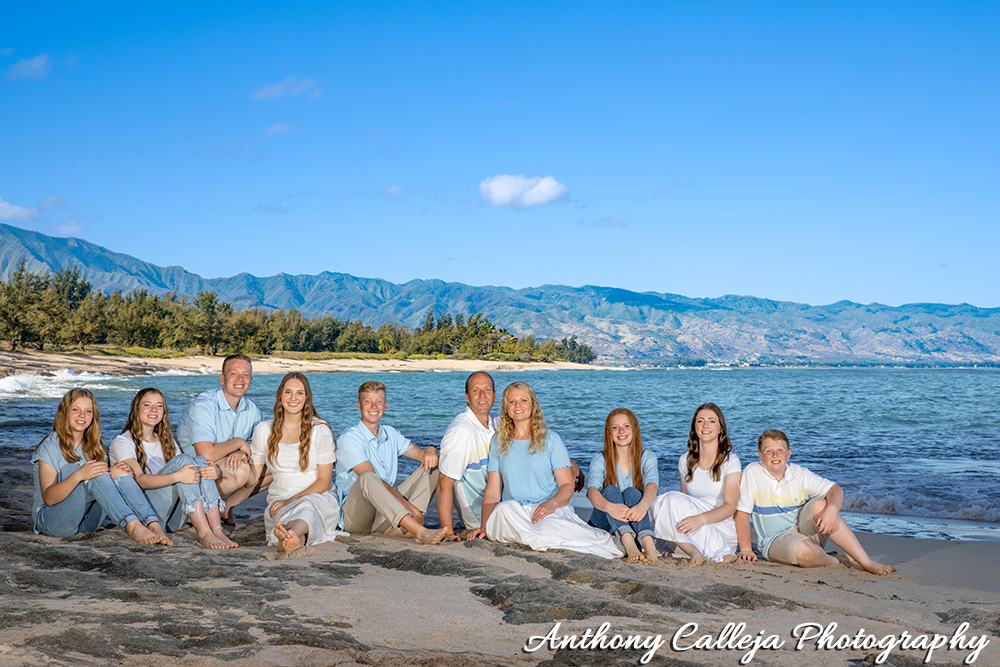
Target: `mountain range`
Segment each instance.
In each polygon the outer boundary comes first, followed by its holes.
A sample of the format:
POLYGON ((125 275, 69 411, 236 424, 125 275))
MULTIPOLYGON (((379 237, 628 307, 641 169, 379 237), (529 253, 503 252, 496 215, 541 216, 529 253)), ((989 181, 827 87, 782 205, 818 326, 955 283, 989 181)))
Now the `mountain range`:
POLYGON ((538 339, 575 336, 598 352, 599 361, 650 363, 705 362, 740 363, 955 364, 1000 364, 1000 308, 921 303, 892 306, 844 301, 818 306, 745 296, 694 298, 670 293, 636 292, 612 287, 547 285, 521 289, 492 286, 477 286, 433 280, 415 280, 401 284, 331 272, 314 275, 278 275, 263 277, 242 273, 233 277, 206 279, 176 266, 160 267, 77 238, 54 237, 0 223, 0 279, 6 280, 21 259, 37 274, 78 266, 94 287, 106 293, 142 288, 159 295, 173 290, 188 298, 208 289, 238 308, 296 309, 306 315, 330 315, 343 319, 360 319, 374 327, 386 321, 421 326, 428 311, 472 314, 480 311, 497 325, 519 336, 532 334, 538 339))

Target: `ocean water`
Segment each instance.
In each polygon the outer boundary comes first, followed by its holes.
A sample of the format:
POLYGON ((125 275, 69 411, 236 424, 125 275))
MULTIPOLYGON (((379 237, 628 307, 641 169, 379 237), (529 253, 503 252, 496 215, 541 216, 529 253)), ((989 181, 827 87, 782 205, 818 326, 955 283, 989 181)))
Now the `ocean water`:
MULTIPOLYGON (((887 534, 959 540, 1000 540, 1000 369, 812 369, 742 368, 738 369, 658 369, 567 371, 541 370, 493 373, 499 390, 516 379, 534 386, 549 427, 559 433, 585 472, 591 457, 602 449, 604 419, 611 409, 624 405, 637 414, 645 447, 658 454, 661 492, 678 489, 677 458, 684 452, 692 411, 701 403, 713 401, 723 408, 735 450, 744 465, 756 459, 756 438, 767 428, 780 428, 790 436, 793 461, 837 482, 845 490, 845 517, 854 528, 887 534)), ((202 373, 171 371, 152 376, 122 377, 64 371, 49 375, 18 375, 0 379, 0 448, 5 455, 26 456, 49 431, 59 399, 71 387, 82 386, 96 392, 106 444, 122 428, 133 394, 142 387, 155 386, 165 394, 175 429, 186 402, 199 392, 218 385, 218 370, 203 369, 202 373)), ((357 422, 356 389, 363 380, 378 379, 388 386, 388 409, 383 423, 394 425, 419 446, 436 445, 452 417, 464 408, 463 389, 466 374, 454 372, 309 373, 317 408, 337 433, 357 422)), ((248 396, 269 416, 280 374, 256 374, 248 396)))

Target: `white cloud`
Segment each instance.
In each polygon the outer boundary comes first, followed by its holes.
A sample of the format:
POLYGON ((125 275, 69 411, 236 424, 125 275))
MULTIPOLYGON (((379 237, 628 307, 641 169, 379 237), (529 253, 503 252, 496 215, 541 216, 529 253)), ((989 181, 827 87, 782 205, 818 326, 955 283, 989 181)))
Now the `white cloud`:
POLYGON ((406 192, 409 189, 405 186, 399 185, 393 185, 386 190, 386 194, 387 198, 394 198, 399 196, 406 192))
POLYGON ((313 91, 309 99, 314 99, 319 96, 318 80, 312 79, 304 79, 300 80, 293 75, 289 75, 284 81, 269 85, 265 85, 255 91, 250 95, 250 99, 257 101, 297 96, 309 91, 313 91))
POLYGON ((269 127, 263 132, 264 136, 275 135, 281 135, 294 132, 296 128, 290 124, 286 123, 279 123, 269 127))
POLYGON ((11 204, 0 198, 0 221, 6 221, 21 222, 31 220, 37 217, 40 213, 39 209, 34 207, 23 207, 11 204))
POLYGON ((58 196, 48 196, 43 198, 38 207, 41 211, 45 211, 54 206, 58 206, 64 208, 69 204, 64 197, 58 196))
POLYGON ((77 236, 88 228, 88 223, 86 219, 64 218, 62 222, 51 227, 48 231, 54 234, 64 236, 77 236))
POLYGON ((561 198, 568 192, 568 188, 550 176, 528 178, 523 175, 497 175, 480 182, 479 189, 484 199, 491 205, 496 207, 503 206, 518 209, 546 204, 561 198))
POLYGON ((21 78, 26 78, 35 80, 44 78, 48 75, 51 68, 51 64, 47 54, 41 54, 29 60, 22 59, 17 62, 8 69, 7 79, 10 81, 21 78))

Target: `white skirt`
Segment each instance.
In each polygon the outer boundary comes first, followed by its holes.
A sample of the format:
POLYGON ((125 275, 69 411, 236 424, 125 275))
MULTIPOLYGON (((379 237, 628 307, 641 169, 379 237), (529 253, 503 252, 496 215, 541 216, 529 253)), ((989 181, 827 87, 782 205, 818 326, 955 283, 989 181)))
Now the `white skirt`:
POLYGON ((487 521, 486 530, 489 539, 500 542, 524 544, 535 550, 564 549, 596 555, 605 558, 618 558, 624 555, 609 533, 587 525, 569 505, 560 508, 534 525, 530 519, 538 504, 523 504, 513 499, 498 504, 487 521))
POLYGON ((727 555, 735 555, 738 542, 734 519, 730 517, 719 522, 704 525, 690 534, 682 535, 676 532, 676 525, 685 518, 712 510, 716 508, 704 501, 678 491, 670 491, 657 497, 650 509, 653 527, 654 536, 669 542, 693 544, 708 560, 719 562, 727 555))
POLYGON ((299 519, 305 521, 309 527, 306 546, 333 541, 337 535, 349 535, 338 529, 340 514, 340 506, 336 492, 329 492, 309 494, 281 508, 276 517, 271 517, 270 504, 264 510, 265 529, 269 546, 276 546, 278 541, 274 534, 275 521, 279 521, 286 526, 292 521, 299 519))

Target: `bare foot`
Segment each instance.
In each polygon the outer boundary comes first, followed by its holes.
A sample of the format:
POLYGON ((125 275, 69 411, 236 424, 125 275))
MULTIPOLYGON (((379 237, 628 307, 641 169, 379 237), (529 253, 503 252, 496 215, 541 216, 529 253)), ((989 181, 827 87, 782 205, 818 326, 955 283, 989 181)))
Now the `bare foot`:
POLYGON ((226 549, 231 548, 219 536, 216 531, 210 531, 199 537, 199 542, 205 549, 226 549))
POLYGON ((621 534, 621 542, 626 552, 626 560, 630 563, 636 563, 641 560, 645 560, 645 556, 642 555, 637 546, 634 537, 631 533, 626 532, 621 534))
POLYGON ((697 548, 693 548, 691 553, 688 554, 690 559, 690 566, 700 566, 706 563, 707 559, 697 548))
POLYGON ((723 562, 729 564, 727 563, 732 563, 737 561, 737 556, 733 554, 728 554, 724 556, 723 557, 723 562))
POLYGON ((652 563, 657 561, 659 557, 656 547, 655 540, 652 536, 647 535, 641 539, 642 549, 646 559, 648 562, 652 563))
POLYGON ((149 529, 160 538, 158 543, 168 546, 173 546, 173 542, 167 536, 163 530, 159 522, 152 522, 146 527, 149 529))
POLYGON ((221 521, 226 525, 233 527, 235 527, 237 524, 233 516, 233 509, 228 507, 226 513, 221 516, 221 521))
POLYGON ((692 544, 688 543, 677 543, 677 547, 688 556, 690 560, 689 564, 693 566, 699 566, 707 562, 707 558, 701 553, 699 549, 692 544))
POLYGON ((276 550, 280 553, 289 553, 296 550, 302 546, 299 536, 292 529, 286 529, 279 520, 275 525, 274 534, 278 539, 279 543, 276 550))
POLYGON ((221 526, 211 528, 217 536, 226 546, 226 548, 237 548, 239 545, 224 533, 221 526))
POLYGON ((139 520, 133 520, 126 525, 125 532, 130 539, 139 543, 148 544, 160 544, 160 537, 143 525, 139 520))
POLYGON ((894 570, 889 566, 870 559, 865 563, 859 563, 863 568, 866 571, 872 574, 879 575, 886 575, 892 572, 894 570))
POLYGON ((424 544, 432 545, 438 543, 447 535, 447 531, 444 528, 433 530, 422 527, 418 530, 418 535, 414 537, 416 539, 424 544))
POLYGON ((393 528, 387 531, 384 535, 392 537, 413 538, 418 539, 408 531, 402 528, 398 527, 399 528, 393 528))

